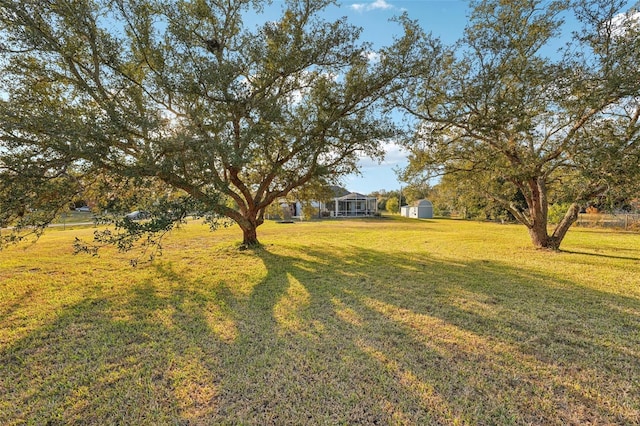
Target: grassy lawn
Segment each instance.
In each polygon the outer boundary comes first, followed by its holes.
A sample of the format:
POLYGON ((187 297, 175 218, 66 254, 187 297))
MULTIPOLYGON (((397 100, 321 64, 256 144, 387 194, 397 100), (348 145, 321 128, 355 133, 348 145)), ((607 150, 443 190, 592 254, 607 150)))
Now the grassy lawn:
POLYGON ((533 250, 523 227, 448 220, 421 221, 395 218, 263 225, 258 232, 265 247, 254 251, 237 251, 240 230, 232 228, 209 233, 195 222, 172 234, 165 243, 163 255, 152 263, 130 268, 127 255, 105 250, 99 258, 71 254, 74 236, 89 238, 94 229, 52 229, 36 245, 13 247, 0 253, 0 424, 262 424, 640 424, 640 235, 589 229, 572 229, 559 253, 533 250))

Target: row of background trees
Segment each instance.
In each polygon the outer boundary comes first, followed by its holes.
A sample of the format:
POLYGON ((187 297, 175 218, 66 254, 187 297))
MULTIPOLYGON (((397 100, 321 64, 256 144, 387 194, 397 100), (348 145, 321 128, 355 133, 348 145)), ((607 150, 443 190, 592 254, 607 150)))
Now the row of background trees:
MULTIPOLYGON (((381 189, 368 194, 378 199, 378 210, 393 213, 399 213, 401 205, 409 205, 421 199, 427 199, 433 203, 434 215, 442 217, 452 217, 468 219, 507 222, 516 222, 516 218, 505 208, 499 203, 495 203, 491 198, 486 196, 482 190, 476 187, 464 187, 451 176, 447 176, 434 185, 425 184, 409 185, 393 190, 381 189)), ((640 213, 640 199, 635 195, 631 198, 611 199, 605 196, 594 199, 582 207, 581 213, 601 213, 619 215, 640 213)), ((569 206, 563 203, 554 203, 549 205, 548 221, 550 225, 559 224, 569 206)), ((512 201, 520 204, 524 207, 526 201, 522 198, 512 201)))

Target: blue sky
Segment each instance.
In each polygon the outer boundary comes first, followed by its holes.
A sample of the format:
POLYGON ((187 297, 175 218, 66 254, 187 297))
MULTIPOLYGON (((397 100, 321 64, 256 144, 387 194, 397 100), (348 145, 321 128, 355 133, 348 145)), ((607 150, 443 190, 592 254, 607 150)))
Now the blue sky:
MULTIPOLYGON (((418 20, 425 31, 430 32, 447 44, 453 43, 461 37, 467 21, 468 1, 456 0, 355 0, 340 2, 338 7, 327 10, 330 19, 342 16, 347 16, 350 23, 363 28, 362 40, 374 43, 374 47, 389 45, 392 41, 394 36, 401 36, 401 30, 399 25, 389 21, 394 17, 406 12, 411 19, 418 20)), ((382 163, 366 158, 360 159, 361 175, 351 175, 344 178, 344 185, 348 190, 367 194, 380 189, 390 190, 398 189, 401 185, 394 170, 406 164, 405 154, 395 145, 389 144, 385 146, 387 155, 382 163)))

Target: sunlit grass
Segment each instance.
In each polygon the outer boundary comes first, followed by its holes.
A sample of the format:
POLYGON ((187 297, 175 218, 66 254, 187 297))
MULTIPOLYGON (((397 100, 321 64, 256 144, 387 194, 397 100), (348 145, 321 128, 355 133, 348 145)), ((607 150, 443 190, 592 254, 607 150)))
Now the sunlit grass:
POLYGON ((106 250, 98 257, 72 254, 73 237, 91 238, 93 229, 52 229, 35 245, 13 247, 0 252, 0 419, 2 424, 626 424, 640 423, 640 235, 592 229, 572 229, 559 253, 532 249, 525 230, 518 226, 447 220, 380 219, 267 224, 260 228, 261 249, 238 251, 239 232, 236 227, 211 233, 195 222, 172 233, 165 242, 161 257, 132 269, 127 261, 137 254, 106 250))

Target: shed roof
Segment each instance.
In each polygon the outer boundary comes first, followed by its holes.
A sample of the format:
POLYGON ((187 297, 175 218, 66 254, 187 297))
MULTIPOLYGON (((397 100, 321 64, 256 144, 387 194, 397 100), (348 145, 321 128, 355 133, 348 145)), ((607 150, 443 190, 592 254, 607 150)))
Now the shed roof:
POLYGON ((424 199, 416 202, 416 206, 421 207, 432 207, 433 205, 431 201, 424 199))

